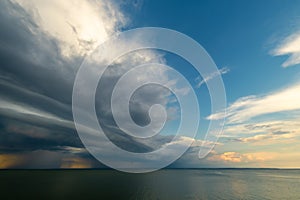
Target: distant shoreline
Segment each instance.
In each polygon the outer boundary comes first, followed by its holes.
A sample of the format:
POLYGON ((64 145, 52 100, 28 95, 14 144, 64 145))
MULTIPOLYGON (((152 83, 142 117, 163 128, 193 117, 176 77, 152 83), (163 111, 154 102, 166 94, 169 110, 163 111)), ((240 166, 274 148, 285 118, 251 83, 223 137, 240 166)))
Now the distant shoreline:
MULTIPOLYGON (((119 171, 114 169, 108 168, 50 168, 44 169, 32 168, 28 169, 18 168, 9 168, 7 169, 0 169, 0 171, 42 171, 84 171, 99 171, 106 170, 115 171, 119 171)), ((163 168, 165 169, 160 169, 163 170, 300 170, 300 168, 163 168)))

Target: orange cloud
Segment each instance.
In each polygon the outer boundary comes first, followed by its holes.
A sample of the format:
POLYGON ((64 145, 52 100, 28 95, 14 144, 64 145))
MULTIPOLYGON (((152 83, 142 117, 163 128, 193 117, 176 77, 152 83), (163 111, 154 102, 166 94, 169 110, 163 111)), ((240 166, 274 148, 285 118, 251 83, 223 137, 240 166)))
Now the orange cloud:
POLYGON ((261 162, 274 159, 276 157, 276 153, 266 152, 261 152, 247 153, 241 154, 243 153, 233 152, 225 152, 221 154, 216 154, 209 157, 207 159, 211 161, 234 162, 232 163, 246 162, 250 162, 254 161, 257 162, 261 162))
POLYGON ((74 157, 77 155, 71 154, 67 158, 65 154, 59 152, 55 152, 39 150, 37 151, 30 152, 14 153, 0 154, 0 169, 19 168, 89 168, 93 167, 94 162, 93 164, 92 160, 86 158, 74 157))
POLYGON ((66 159, 62 159, 62 162, 60 168, 91 168, 92 166, 91 162, 89 160, 82 158, 64 158, 66 159))
POLYGON ((0 169, 4 169, 11 168, 17 166, 22 163, 24 162, 24 160, 22 156, 14 154, 1 154, 0 157, 0 169))

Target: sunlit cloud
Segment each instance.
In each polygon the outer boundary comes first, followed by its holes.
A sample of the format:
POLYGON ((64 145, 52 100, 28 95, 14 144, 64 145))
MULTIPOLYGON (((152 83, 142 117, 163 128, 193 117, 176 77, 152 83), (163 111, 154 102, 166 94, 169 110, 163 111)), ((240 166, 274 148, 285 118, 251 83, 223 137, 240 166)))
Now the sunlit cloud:
POLYGON ((216 154, 209 157, 207 159, 211 161, 226 162, 232 163, 249 162, 261 162, 274 159, 276 157, 276 153, 266 152, 259 152, 247 153, 229 152, 225 152, 221 154, 216 154))
POLYGON ((23 161, 24 158, 18 155, 14 154, 1 154, 0 157, 0 169, 5 169, 14 167, 20 165, 23 161))
POLYGON ((126 19, 122 13, 123 12, 118 11, 118 6, 112 2, 95 0, 91 1, 82 1, 78 0, 72 1, 62 1, 58 0, 48 1, 30 0, 32 1, 22 0, 13 0, 20 4, 33 18, 39 27, 52 37, 56 38, 59 41, 61 50, 63 55, 68 57, 76 55, 83 55, 94 48, 106 39, 111 34, 116 32, 118 27, 124 26, 126 23, 126 19))
POLYGON ((286 38, 278 45, 276 49, 271 52, 273 56, 280 56, 284 55, 288 56, 288 59, 281 65, 284 67, 289 67, 295 65, 300 64, 300 32, 298 32, 292 34, 286 38))
MULTIPOLYGON (((227 112, 225 117, 227 117, 227 123, 230 124, 247 122, 247 121, 256 117, 264 115, 273 113, 277 113, 287 111, 294 111, 300 109, 300 84, 298 83, 279 91, 273 92, 273 93, 261 96, 249 96, 241 98, 236 101, 227 108, 227 112)), ((217 113, 211 115, 206 118, 210 120, 215 120, 224 117, 221 113, 217 113)))
POLYGON ((15 168, 57 168, 61 165, 61 161, 66 155, 59 152, 44 150, 36 150, 38 151, 24 152, 2 153, 0 155, 0 169, 15 168))
POLYGON ((65 168, 77 169, 84 168, 89 168, 93 167, 91 160, 89 159, 80 158, 76 157, 71 157, 73 158, 66 158, 62 159, 62 162, 60 168, 64 169, 65 168))

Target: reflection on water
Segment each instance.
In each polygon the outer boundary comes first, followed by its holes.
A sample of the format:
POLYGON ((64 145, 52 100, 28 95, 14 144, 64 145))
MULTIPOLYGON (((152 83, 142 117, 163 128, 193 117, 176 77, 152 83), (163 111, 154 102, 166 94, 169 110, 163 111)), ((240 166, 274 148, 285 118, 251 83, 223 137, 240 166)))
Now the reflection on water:
POLYGON ((300 199, 300 170, 163 170, 146 174, 128 174, 110 170, 2 170, 0 173, 0 187, 1 197, 6 197, 6 199, 19 199, 23 198, 40 199, 173 199, 277 199, 300 199))

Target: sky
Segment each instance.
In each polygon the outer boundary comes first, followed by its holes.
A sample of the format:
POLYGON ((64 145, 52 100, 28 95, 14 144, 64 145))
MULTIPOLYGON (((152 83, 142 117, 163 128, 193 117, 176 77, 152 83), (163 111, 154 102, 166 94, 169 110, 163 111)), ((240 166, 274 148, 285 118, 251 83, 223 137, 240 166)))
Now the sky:
MULTIPOLYGON (((0 155, 0 168, 91 168, 106 167, 88 152, 80 140, 73 122, 72 107, 72 91, 76 74, 85 57, 112 35, 129 29, 143 27, 161 27, 176 30, 189 36, 202 45, 213 59, 223 79, 227 98, 226 115, 222 111, 211 113, 209 94, 205 84, 215 78, 215 74, 202 78, 187 61, 171 53, 155 50, 142 50, 116 59, 105 73, 97 90, 96 99, 97 115, 107 137, 115 144, 125 150, 133 152, 150 152, 167 144, 175 147, 179 144, 192 141, 193 143, 183 156, 169 166, 182 168, 235 167, 300 168, 300 1, 294 1, 188 1, 163 1, 137 0, 127 1, 81 0, 71 1, 5 0, 0 2, 0 155), (136 91, 130 109, 133 120, 140 125, 146 125, 150 122, 147 111, 151 105, 159 103, 167 108, 168 121, 161 134, 148 141, 131 137, 117 126, 108 103, 114 86, 120 77, 134 66, 151 62, 166 64, 177 70, 186 77, 196 93, 201 111, 200 127, 195 139, 182 137, 173 145, 172 138, 180 121, 178 107, 178 103, 165 88, 152 86, 136 91), (222 119, 226 117, 223 132, 213 150, 203 159, 198 159, 198 153, 210 121, 222 119)), ((142 72, 121 88, 127 92, 135 80, 158 80, 173 83, 167 71, 161 70, 154 75, 150 72, 157 69, 149 67, 147 75, 142 72)), ((99 146, 107 158, 121 162, 126 162, 126 158, 116 158, 103 141, 99 146)))

